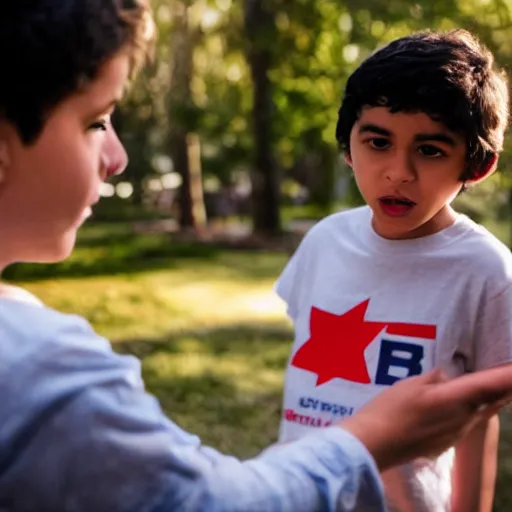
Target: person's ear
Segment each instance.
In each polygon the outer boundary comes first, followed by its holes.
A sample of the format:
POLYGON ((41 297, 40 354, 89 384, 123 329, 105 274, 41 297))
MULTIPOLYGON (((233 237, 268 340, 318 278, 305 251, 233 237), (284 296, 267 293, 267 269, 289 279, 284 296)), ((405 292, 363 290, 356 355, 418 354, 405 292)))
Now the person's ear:
POLYGON ((480 168, 474 171, 471 178, 464 180, 467 185, 473 185, 482 181, 491 175, 496 169, 498 161, 498 155, 494 154, 491 154, 480 168))
POLYGON ((346 151, 344 154, 344 159, 346 163, 349 167, 353 168, 353 162, 349 151, 346 151))
POLYGON ((0 186, 4 182, 6 178, 11 164, 10 151, 9 146, 6 140, 0 138, 0 186))

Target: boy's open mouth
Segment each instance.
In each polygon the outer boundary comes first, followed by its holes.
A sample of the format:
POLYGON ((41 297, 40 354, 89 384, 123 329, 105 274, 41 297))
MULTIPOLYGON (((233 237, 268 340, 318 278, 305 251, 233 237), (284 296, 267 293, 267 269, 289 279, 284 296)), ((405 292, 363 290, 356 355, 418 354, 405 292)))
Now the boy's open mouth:
POLYGON ((408 214, 413 208, 417 204, 412 201, 408 199, 403 197, 393 196, 380 197, 378 202, 383 212, 388 215, 396 217, 397 216, 402 216, 408 214))

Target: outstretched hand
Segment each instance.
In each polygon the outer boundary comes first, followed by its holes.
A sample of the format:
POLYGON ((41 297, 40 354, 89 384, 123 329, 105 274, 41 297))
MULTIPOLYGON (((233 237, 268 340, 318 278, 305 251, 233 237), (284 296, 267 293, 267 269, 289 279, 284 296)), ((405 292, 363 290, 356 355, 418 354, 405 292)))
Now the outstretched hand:
POLYGON ((512 397, 512 366, 506 365, 449 380, 442 372, 436 370, 420 376, 409 378, 399 382, 376 397, 353 416, 339 423, 341 427, 349 431, 361 440, 372 455, 381 470, 406 462, 420 456, 435 456, 452 446, 478 423, 496 414, 512 397))

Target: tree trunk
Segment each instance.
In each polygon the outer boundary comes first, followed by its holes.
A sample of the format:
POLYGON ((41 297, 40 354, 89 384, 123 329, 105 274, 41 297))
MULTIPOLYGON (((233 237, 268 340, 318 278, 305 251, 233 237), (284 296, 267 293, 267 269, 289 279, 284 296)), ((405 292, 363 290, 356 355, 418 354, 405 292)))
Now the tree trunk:
POLYGON ((184 130, 173 129, 174 132, 170 138, 170 152, 174 167, 181 176, 182 182, 178 192, 179 216, 179 225, 181 229, 195 228, 196 224, 193 209, 193 204, 190 185, 191 185, 191 178, 189 169, 188 152, 186 134, 184 130))
POLYGON ((281 229, 279 205, 280 201, 280 178, 272 150, 273 139, 272 116, 273 112, 272 87, 268 74, 273 62, 273 52, 271 47, 275 36, 275 27, 274 16, 267 2, 260 0, 246 0, 245 9, 245 25, 249 43, 247 58, 251 71, 253 83, 253 129, 255 154, 251 176, 252 186, 253 226, 253 232, 272 235, 279 233, 281 229))
POLYGON ((181 175, 182 181, 178 196, 179 206, 179 224, 181 229, 196 229, 202 227, 205 222, 201 172, 200 157, 197 152, 198 144, 195 137, 190 134, 188 124, 190 120, 187 114, 193 106, 191 86, 193 59, 193 40, 191 36, 188 17, 188 8, 183 2, 174 2, 174 27, 170 43, 172 59, 171 68, 171 85, 169 93, 168 110, 170 119, 169 140, 169 152, 176 171, 181 175))

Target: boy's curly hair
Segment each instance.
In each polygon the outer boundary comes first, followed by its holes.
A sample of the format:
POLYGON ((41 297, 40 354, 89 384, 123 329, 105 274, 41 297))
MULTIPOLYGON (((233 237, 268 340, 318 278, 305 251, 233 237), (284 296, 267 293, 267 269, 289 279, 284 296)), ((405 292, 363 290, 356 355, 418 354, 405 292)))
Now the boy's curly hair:
POLYGON ((42 130, 47 116, 60 101, 85 86, 94 78, 103 63, 125 47, 130 56, 132 72, 135 72, 147 55, 151 45, 151 18, 148 0, 4 0, 0 20, 0 58, 3 76, 0 80, 0 117, 13 124, 26 144, 34 142, 42 130))
POLYGON ((509 97, 507 80, 504 72, 495 68, 493 54, 467 31, 458 29, 444 33, 422 32, 398 39, 377 51, 364 61, 348 79, 336 126, 336 137, 343 151, 350 152, 350 133, 364 106, 386 106, 393 112, 424 112, 433 119, 442 123, 449 129, 464 136, 467 144, 466 168, 461 180, 468 180, 475 176, 494 155, 498 155, 503 149, 504 133, 508 125, 509 111, 509 97))

